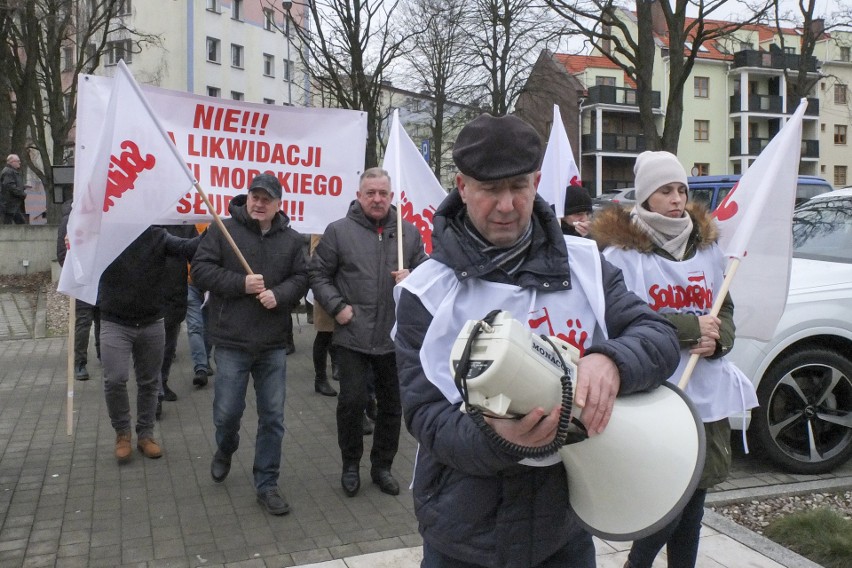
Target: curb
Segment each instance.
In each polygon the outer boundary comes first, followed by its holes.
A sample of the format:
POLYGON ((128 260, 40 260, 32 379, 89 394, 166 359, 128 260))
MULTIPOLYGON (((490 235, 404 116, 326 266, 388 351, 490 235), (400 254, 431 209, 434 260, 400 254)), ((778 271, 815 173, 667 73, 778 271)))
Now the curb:
POLYGON ((833 479, 829 479, 750 488, 708 493, 705 502, 705 506, 722 506, 735 503, 740 503, 762 498, 799 495, 817 492, 830 492, 836 490, 846 490, 852 488, 852 475, 833 479))
POLYGON ((705 508, 703 520, 703 524, 754 550, 787 568, 822 568, 824 567, 756 533, 709 509, 705 508))

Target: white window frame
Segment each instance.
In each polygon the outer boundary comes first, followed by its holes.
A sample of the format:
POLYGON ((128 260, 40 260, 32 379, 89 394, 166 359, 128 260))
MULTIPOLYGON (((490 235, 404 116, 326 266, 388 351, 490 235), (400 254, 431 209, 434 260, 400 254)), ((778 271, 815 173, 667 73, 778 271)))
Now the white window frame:
POLYGON ((132 63, 132 43, 130 39, 124 39, 108 42, 107 47, 107 65, 109 66, 118 64, 118 61, 123 59, 127 63, 132 63))
POLYGON ((207 96, 218 98, 222 97, 221 96, 221 90, 220 88, 211 86, 207 86, 207 96))
POLYGON ((206 39, 206 51, 207 61, 215 63, 221 63, 221 42, 219 39, 208 36, 206 39), (211 47, 212 51, 213 58, 211 58, 211 47))
POLYGON ((274 66, 275 66, 274 55, 263 53, 263 75, 267 77, 273 77, 273 79, 275 75, 274 66))
POLYGON ((242 69, 244 68, 244 47, 241 45, 231 43, 231 66, 235 68, 242 69))
POLYGON ((238 21, 243 21, 243 0, 232 0, 232 12, 231 19, 238 21))

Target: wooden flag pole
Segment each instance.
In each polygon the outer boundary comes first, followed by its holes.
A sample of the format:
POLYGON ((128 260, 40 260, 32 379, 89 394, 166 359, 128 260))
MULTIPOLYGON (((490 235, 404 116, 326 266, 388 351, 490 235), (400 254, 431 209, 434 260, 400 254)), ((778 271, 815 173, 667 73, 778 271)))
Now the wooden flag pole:
POLYGON ((76 318, 76 298, 68 296, 69 303, 68 314, 68 329, 67 352, 67 388, 66 411, 66 432, 69 437, 73 434, 73 404, 75 372, 74 365, 75 322, 76 318))
POLYGON ((222 232, 247 274, 254 274, 238 247, 219 216, 210 202, 206 194, 201 187, 199 183, 195 180, 194 187, 198 192, 207 208, 212 214, 214 218, 214 221, 222 232))
MULTIPOLYGON (((712 307, 710 315, 717 316, 727 295, 734 276, 740 263, 740 258, 732 258, 721 287, 712 307)), ((696 354, 692 354, 678 383, 678 387, 682 390, 686 388, 700 356, 696 354)))

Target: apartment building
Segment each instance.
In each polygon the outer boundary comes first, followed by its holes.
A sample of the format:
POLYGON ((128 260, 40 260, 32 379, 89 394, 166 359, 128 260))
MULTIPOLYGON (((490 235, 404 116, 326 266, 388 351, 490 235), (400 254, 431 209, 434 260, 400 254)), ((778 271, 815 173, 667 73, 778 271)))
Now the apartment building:
MULTIPOLYGON (((796 109, 800 100, 790 94, 789 82, 795 79, 800 61, 801 30, 789 28, 780 32, 773 26, 747 26, 724 38, 706 43, 701 48, 684 91, 682 127, 677 154, 686 170, 694 175, 742 174, 796 109)), ((547 54, 561 75, 573 77, 580 86, 580 92, 543 93, 535 84, 553 80, 534 76, 546 68, 537 64, 527 84, 531 87, 521 95, 516 106, 517 113, 535 124, 541 122, 541 103, 547 97, 568 107, 561 111, 585 186, 597 196, 605 190, 632 186, 634 158, 648 147, 640 122, 635 86, 620 68, 601 53, 590 55, 547 54), (575 114, 575 128, 567 128, 566 112, 575 114)), ((829 32, 818 29, 819 44, 816 54, 803 63, 815 87, 807 94, 808 108, 804 119, 800 174, 821 175, 837 188, 851 183, 846 173, 852 161, 847 132, 852 122, 852 100, 847 92, 852 76, 849 50, 852 34, 829 32)), ((668 97, 669 47, 664 28, 655 26, 655 55, 652 100, 657 131, 661 133, 668 97)), ((621 9, 619 15, 635 29, 636 13, 621 9)), ((549 134, 538 127, 543 136, 549 134)))

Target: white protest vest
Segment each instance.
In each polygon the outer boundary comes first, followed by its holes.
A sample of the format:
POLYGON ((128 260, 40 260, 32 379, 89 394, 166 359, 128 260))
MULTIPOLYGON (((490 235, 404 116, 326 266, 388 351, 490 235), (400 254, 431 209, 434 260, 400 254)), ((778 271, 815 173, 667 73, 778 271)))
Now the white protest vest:
POLYGON ((583 269, 571 271, 572 289, 548 292, 507 284, 491 282, 475 278, 459 281, 450 267, 431 259, 420 266, 394 290, 397 298, 402 287, 417 296, 433 318, 424 339, 420 359, 426 376, 444 395, 453 405, 462 401, 454 383, 449 361, 452 346, 467 320, 484 318, 493 309, 509 310, 515 319, 526 323, 534 333, 557 336, 577 347, 582 352, 592 344, 593 339, 606 338, 604 318, 605 305, 602 287, 600 259, 593 241, 566 236, 572 266, 583 269))
MULTIPOLYGON (((653 254, 611 247, 604 250, 604 256, 612 263, 622 269, 627 287, 647 301, 651 308, 661 314, 676 313, 703 315, 710 313, 716 294, 723 282, 723 258, 718 245, 698 251, 692 258, 677 262, 653 254)), ((757 399, 753 385, 737 367, 724 358, 712 359, 701 357, 698 362, 685 390, 697 409, 703 422, 713 422, 757 406, 757 399)), ((689 349, 682 349, 680 364, 668 381, 677 384, 690 357, 689 349)))

